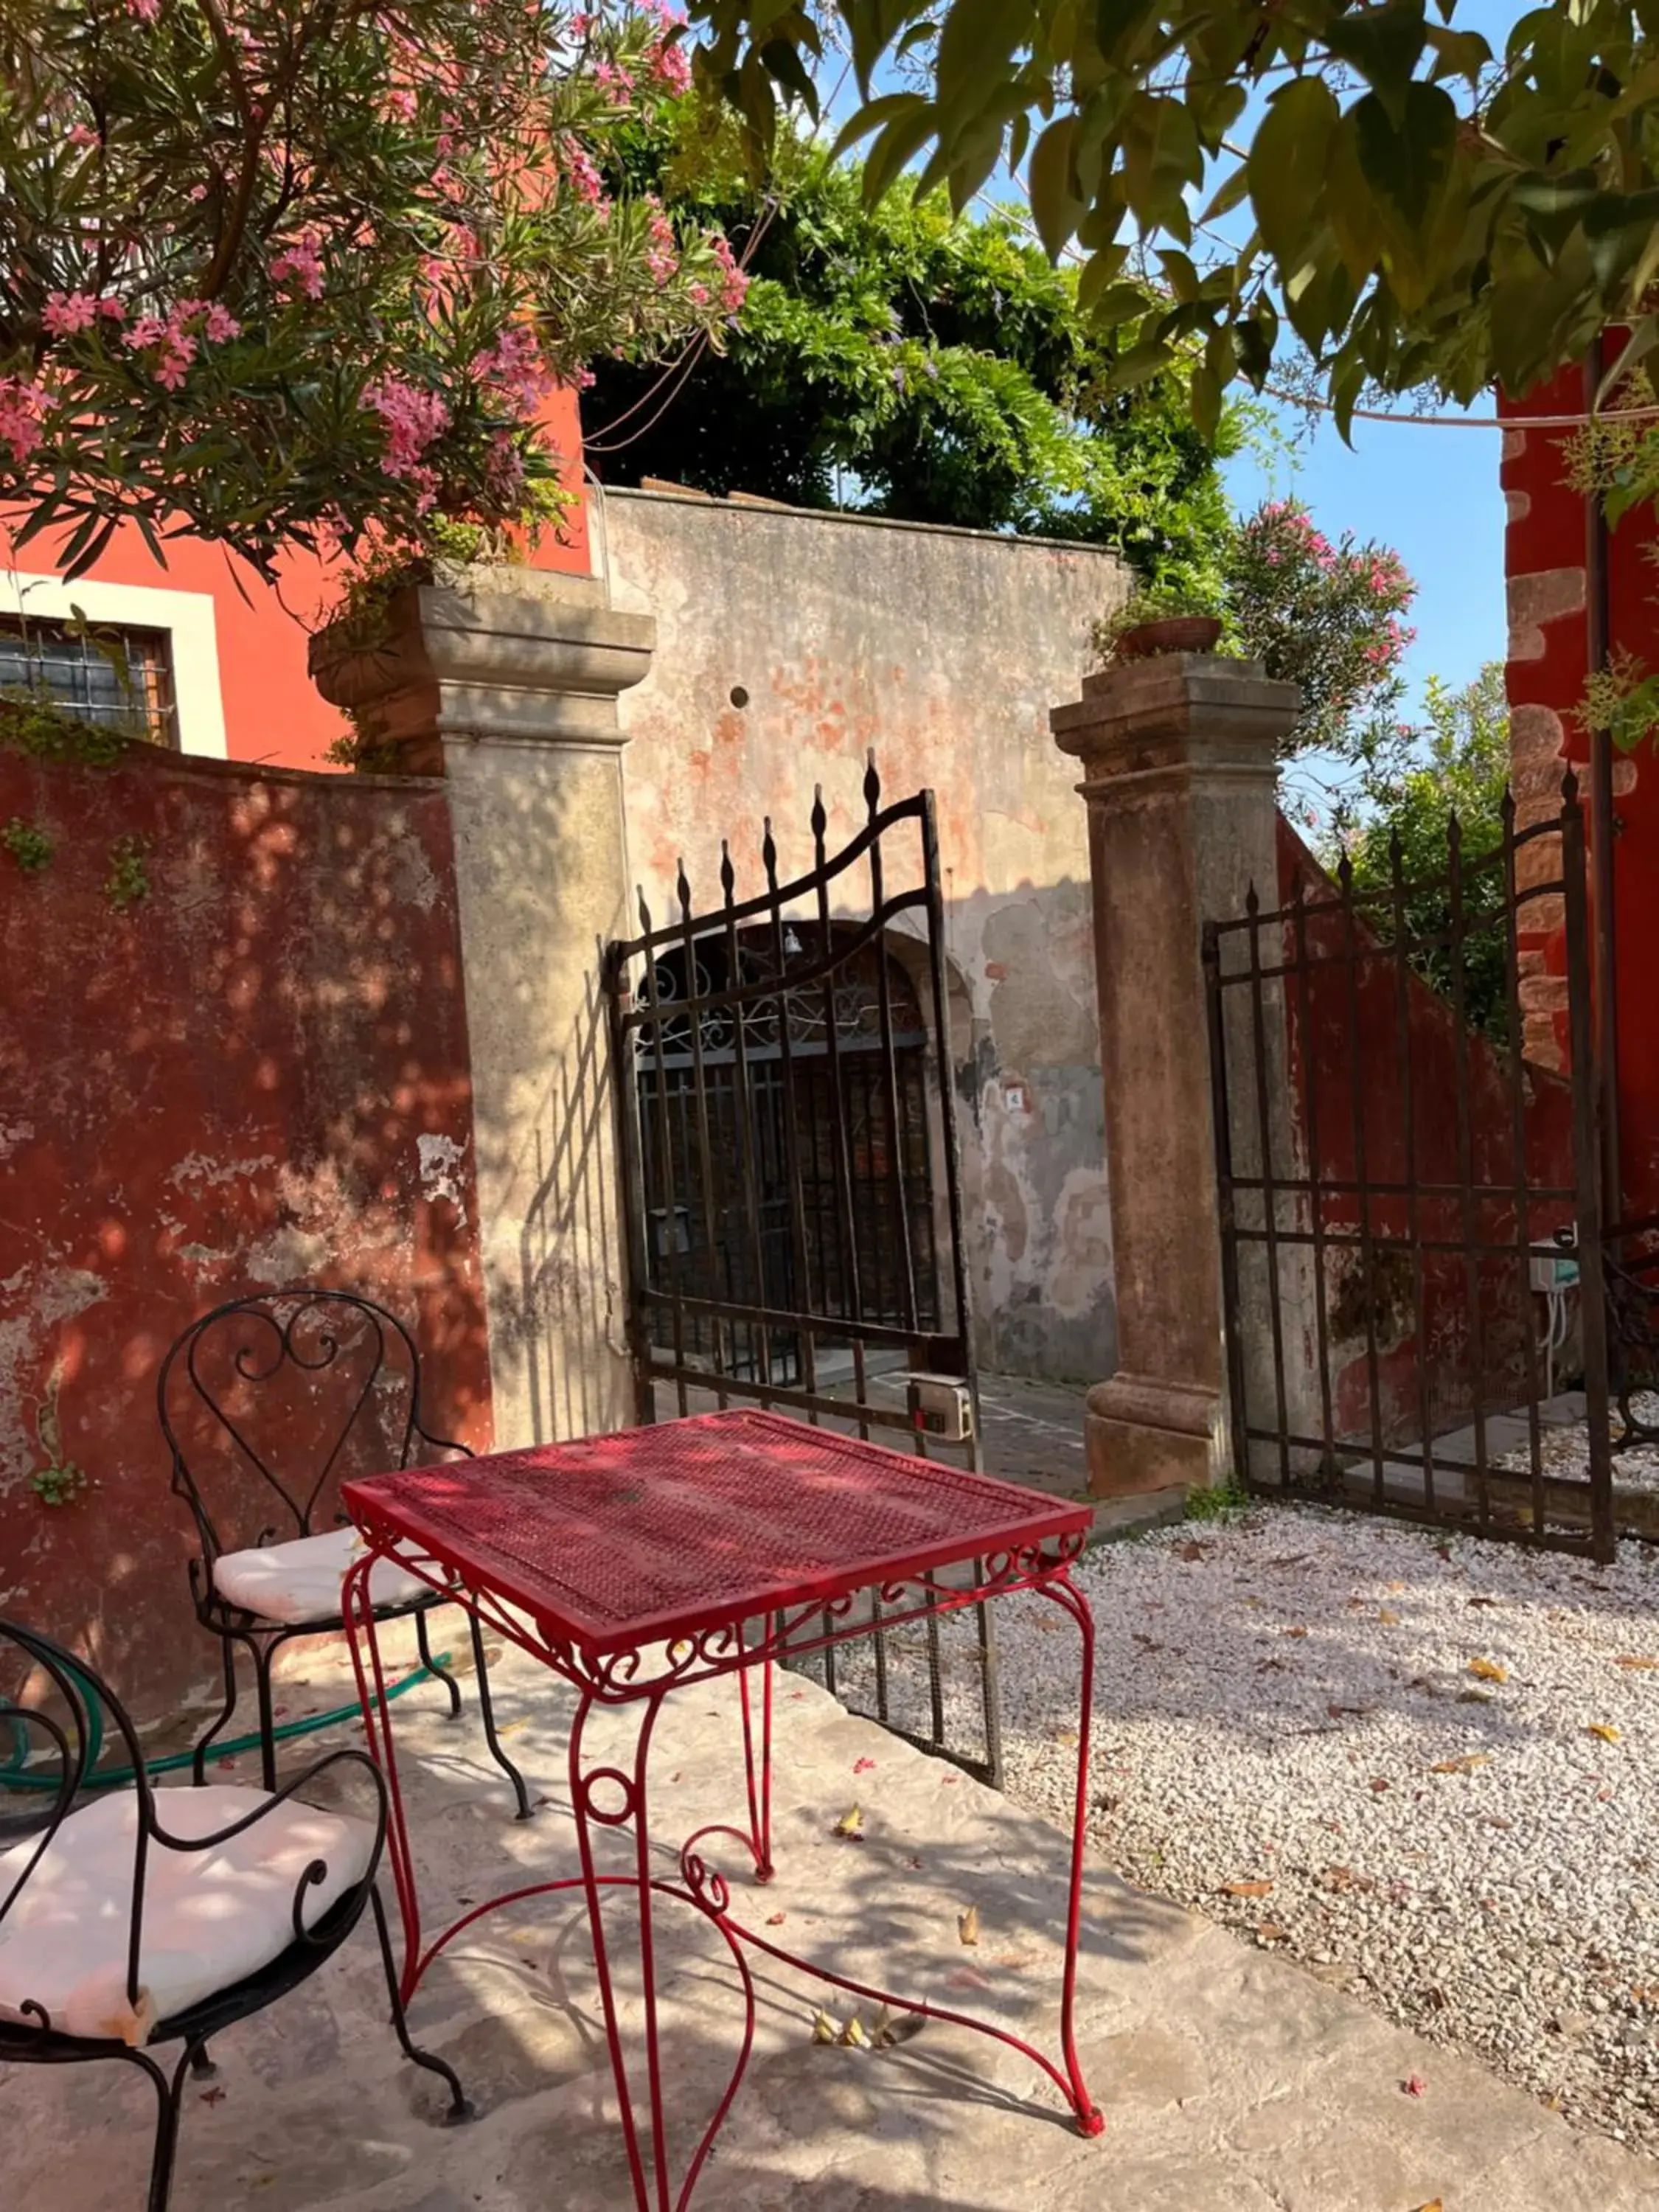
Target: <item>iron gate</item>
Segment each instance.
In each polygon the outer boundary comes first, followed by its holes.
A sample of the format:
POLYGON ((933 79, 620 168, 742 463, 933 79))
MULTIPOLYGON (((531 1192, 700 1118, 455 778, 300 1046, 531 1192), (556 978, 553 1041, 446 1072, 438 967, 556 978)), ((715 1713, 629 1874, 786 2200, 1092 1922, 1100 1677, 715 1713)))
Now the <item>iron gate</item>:
MULTIPOLYGON (((865 777, 865 826, 833 855, 821 791, 811 809, 812 869, 782 884, 769 818, 760 845, 764 891, 740 900, 729 846, 722 843, 720 906, 697 913, 683 862, 676 885, 677 916, 655 923, 641 892, 639 936, 609 946, 605 966, 631 1273, 629 1330, 642 1421, 750 1401, 823 1425, 979 1465, 977 1389, 965 1265, 936 819, 930 791, 884 807, 873 759, 865 777), (960 1379, 969 1396, 972 1436, 950 1449, 916 1427, 908 1407, 908 1376, 916 1372, 960 1379)), ((994 1778, 1000 1771, 994 1639, 988 1608, 977 1607, 902 1637, 883 1627, 879 1597, 870 1595, 871 1638, 806 1660, 836 1695, 927 1749, 994 1778)))
POLYGON ((1611 1559, 1614 1536, 1599 1125, 1592 1048, 1583 821, 1571 775, 1559 812, 1519 831, 1507 797, 1498 849, 1468 860, 1453 817, 1443 873, 1409 877, 1396 839, 1385 884, 1362 889, 1345 858, 1334 879, 1296 879, 1287 904, 1207 923, 1204 943, 1215 1121, 1232 1456, 1237 1479, 1253 1491, 1314 1494, 1404 1517, 1611 1559), (1558 1073, 1527 1060, 1522 937, 1547 932, 1565 948, 1565 969, 1527 995, 1550 1015, 1558 1073), (1558 1362, 1580 1377, 1580 1393, 1558 1391, 1558 1362))

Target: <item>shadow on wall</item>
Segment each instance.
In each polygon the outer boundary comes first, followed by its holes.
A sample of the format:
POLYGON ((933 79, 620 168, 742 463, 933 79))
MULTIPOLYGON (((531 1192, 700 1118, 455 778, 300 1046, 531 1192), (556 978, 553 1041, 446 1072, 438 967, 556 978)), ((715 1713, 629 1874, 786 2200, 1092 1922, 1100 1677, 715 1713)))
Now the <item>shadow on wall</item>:
POLYGON ((521 1287, 515 1329, 524 1358, 532 1432, 538 1440, 580 1436, 617 1425, 617 1363, 627 1360, 624 1261, 614 1139, 614 1097, 607 1012, 599 981, 592 972, 584 977, 582 1003, 570 1046, 532 1136, 533 1185, 520 1237, 521 1287))
POLYGON ((403 1316, 422 1345, 431 1425, 476 1445, 489 1442, 490 1401, 477 1249, 470 1085, 449 825, 441 788, 398 779, 321 777, 135 750, 111 770, 43 765, 0 752, 0 818, 30 824, 52 848, 47 865, 28 872, 0 854, 0 1609, 89 1650, 143 1711, 174 1701, 216 1662, 187 1613, 185 1510, 170 1495, 154 1404, 156 1370, 168 1344, 203 1310, 246 1292, 311 1279, 359 1290, 403 1316), (54 1465, 84 1472, 45 1486, 69 1494, 48 1504, 36 1480, 54 1465))
POLYGON ((1097 1382, 1116 1365, 1114 1279, 1103 1080, 1094 1001, 1093 943, 1087 885, 1065 881, 996 896, 978 892, 949 902, 946 921, 952 1059, 958 1097, 968 1254, 972 1272, 979 1360, 989 1370, 1057 1381, 1097 1382))

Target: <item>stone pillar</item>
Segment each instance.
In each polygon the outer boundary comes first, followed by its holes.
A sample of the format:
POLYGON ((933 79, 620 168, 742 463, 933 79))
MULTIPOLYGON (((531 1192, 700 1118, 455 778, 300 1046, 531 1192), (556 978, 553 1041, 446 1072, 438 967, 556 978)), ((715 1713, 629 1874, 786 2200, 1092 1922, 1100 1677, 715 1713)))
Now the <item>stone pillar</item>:
POLYGON ((1085 678, 1082 701, 1055 708, 1049 718, 1058 746, 1081 760, 1089 820, 1094 929, 1116 1296, 1118 1372, 1089 1391, 1085 1429, 1091 1492, 1108 1496, 1215 1480, 1223 1423, 1224 1379, 1216 1188, 1201 935, 1204 921, 1241 914, 1252 880, 1268 908, 1276 904, 1276 757, 1300 706, 1297 686, 1267 679, 1260 665, 1203 654, 1176 654, 1122 664, 1085 678))
POLYGON ((497 1448, 616 1427, 634 1418, 632 1370, 626 1341, 624 1227, 620 1217, 607 1033, 599 968, 602 945, 629 928, 617 696, 646 675, 656 638, 652 618, 610 608, 602 579, 486 567, 447 585, 410 589, 394 600, 386 637, 370 648, 319 637, 313 649, 316 677, 326 696, 371 715, 375 736, 395 745, 399 766, 445 776, 453 829, 497 1448))

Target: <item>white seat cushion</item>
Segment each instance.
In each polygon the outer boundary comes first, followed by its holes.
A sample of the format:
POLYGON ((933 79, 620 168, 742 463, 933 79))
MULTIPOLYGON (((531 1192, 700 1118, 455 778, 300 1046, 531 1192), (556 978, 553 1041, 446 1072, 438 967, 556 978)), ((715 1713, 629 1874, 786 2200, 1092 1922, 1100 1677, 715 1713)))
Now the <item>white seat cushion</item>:
MULTIPOLYGON (((214 1565, 214 1586, 221 1599, 266 1620, 290 1626, 340 1617, 342 1578, 362 1552, 362 1540, 355 1529, 346 1526, 321 1534, 224 1554, 214 1565)), ((391 1561, 382 1560, 370 1572, 370 1596, 377 1608, 401 1605, 430 1594, 428 1586, 391 1561)))
MULTIPOLYGON (((27 2000, 44 2007, 58 2033, 143 2044, 154 2027, 270 1965, 295 1942, 293 1916, 297 1886, 308 1864, 321 1860, 327 1876, 304 1893, 303 1922, 309 1928, 368 1871, 376 1832, 373 1824, 287 1800, 228 1843, 193 1852, 168 1849, 152 1837, 147 1862, 137 2008, 128 2003, 127 1981, 138 1799, 130 1788, 90 1802, 64 1819, 0 1923, 0 2018, 39 2027, 21 2008, 27 2000)), ((161 1789, 155 1793, 158 1824, 171 1834, 196 1838, 224 1828, 270 1801, 263 1790, 228 1784, 161 1789)), ((3 1900, 40 1843, 37 1836, 0 1853, 0 1902, 3 1900)))

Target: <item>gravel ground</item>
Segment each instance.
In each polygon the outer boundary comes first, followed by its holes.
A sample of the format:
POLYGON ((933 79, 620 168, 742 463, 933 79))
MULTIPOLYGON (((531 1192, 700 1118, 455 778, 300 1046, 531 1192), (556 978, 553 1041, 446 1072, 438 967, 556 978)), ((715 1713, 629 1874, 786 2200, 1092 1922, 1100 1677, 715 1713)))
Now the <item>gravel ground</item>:
MULTIPOLYGON (((1097 1844, 1129 1878, 1291 1954, 1431 2038, 1465 2046, 1572 2118, 1654 2153, 1659 2142, 1659 1553, 1626 1543, 1613 1568, 1308 1509, 1277 1508, 1097 1548, 1080 1571, 1097 1624, 1092 1797, 1097 1844)), ((1026 1596, 999 1608, 1007 1788, 1018 1799, 1066 1820, 1073 1778, 1072 1629, 1055 1607, 1026 1596)), ((970 1741, 976 1711, 969 1640, 955 1621, 946 1628, 947 1691, 953 1724, 970 1741)), ((894 1670, 898 1696, 918 1701, 922 1672, 914 1661, 894 1670)))
MULTIPOLYGON (((1586 1480, 1589 1469, 1588 1429, 1583 1423, 1574 1426, 1545 1430, 1540 1437, 1540 1459, 1544 1473, 1586 1480)), ((1613 1477, 1614 1486, 1648 1492, 1659 1491, 1659 1449, 1650 1444, 1634 1444, 1624 1450, 1615 1448, 1621 1421, 1616 1404, 1611 1411, 1615 1447, 1613 1461, 1613 1477)), ((1644 1429, 1659 1425, 1659 1395, 1641 1392, 1632 1398, 1632 1412, 1644 1429)), ((1524 1448, 1501 1457, 1496 1464, 1530 1471, 1530 1457, 1524 1448)))

